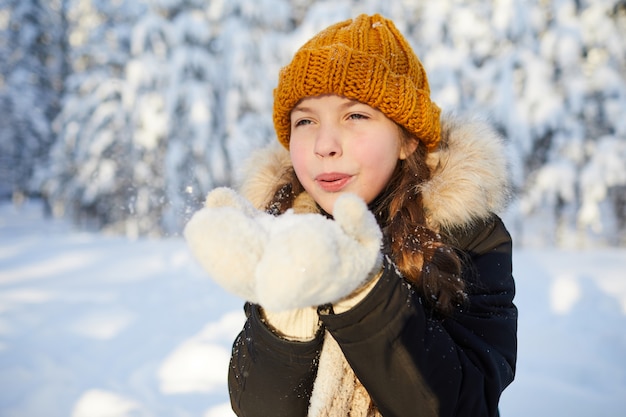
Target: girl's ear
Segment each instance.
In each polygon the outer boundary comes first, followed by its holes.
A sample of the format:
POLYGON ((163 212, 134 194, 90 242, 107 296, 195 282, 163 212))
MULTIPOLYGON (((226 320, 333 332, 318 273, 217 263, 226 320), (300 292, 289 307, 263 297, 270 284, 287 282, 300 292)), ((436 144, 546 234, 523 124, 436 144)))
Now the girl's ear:
POLYGON ((415 138, 408 136, 402 140, 400 153, 399 158, 400 160, 404 160, 414 153, 418 146, 418 142, 415 138))

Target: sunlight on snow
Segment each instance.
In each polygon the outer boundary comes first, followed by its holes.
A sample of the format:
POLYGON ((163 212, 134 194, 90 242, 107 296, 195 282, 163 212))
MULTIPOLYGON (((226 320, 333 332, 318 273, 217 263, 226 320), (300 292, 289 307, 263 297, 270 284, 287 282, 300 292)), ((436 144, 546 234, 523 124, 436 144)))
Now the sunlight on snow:
POLYGON ((113 338, 135 321, 135 315, 126 311, 121 310, 117 311, 104 311, 91 314, 80 318, 71 326, 72 330, 81 335, 89 338, 101 340, 108 340, 113 338))
POLYGON ((555 279, 550 288, 550 303, 553 312, 560 315, 564 315, 570 312, 573 307, 581 298, 581 291, 580 286, 574 278, 566 276, 560 276, 555 279))
MULTIPOLYGON (((27 303, 28 304, 44 303, 56 297, 55 294, 49 291, 45 291, 33 289, 17 289, 15 290, 5 290, 0 293, 0 315, 7 313, 21 304, 27 303)), ((0 338, 9 335, 13 330, 10 321, 0 317, 0 338)), ((0 342, 0 351, 4 350, 6 346, 4 343, 0 342)))
POLYGON ((161 392, 168 394, 175 394, 199 392, 209 392, 223 388, 224 377, 227 373, 227 366, 230 356, 230 351, 223 347, 199 340, 188 340, 181 345, 171 354, 165 360, 158 372, 161 392), (216 372, 220 367, 222 371, 216 372))
POLYGON ((242 325, 244 318, 242 313, 238 311, 225 314, 218 321, 209 323, 199 332, 179 345, 164 361, 159 370, 158 374, 161 392, 168 394, 174 394, 198 392, 209 392, 222 389, 230 357, 230 349, 215 343, 223 339, 232 340, 242 325))
POLYGON ((214 407, 207 411, 203 416, 204 417, 227 417, 229 416, 236 417, 233 411, 232 410, 230 403, 224 403, 224 404, 214 407))
POLYGON ((12 304, 33 303, 40 303, 48 301, 56 297, 56 296, 53 292, 34 289, 17 289, 15 290, 7 290, 0 293, 0 312, 7 311, 12 304))
POLYGON ((72 413, 72 417, 128 417, 136 415, 135 411, 140 409, 140 405, 136 402, 114 393, 102 390, 92 389, 83 394, 76 404, 72 413))
POLYGON ((168 119, 164 115, 165 104, 163 98, 160 94, 155 93, 147 94, 141 98, 141 114, 140 114, 142 129, 137 131, 133 137, 134 142, 148 150, 155 150, 161 138, 167 133, 168 126, 168 119))
POLYGON ((11 284, 20 283, 33 280, 50 278, 52 270, 56 274, 66 273, 93 264, 95 259, 100 256, 95 253, 85 253, 67 252, 69 253, 56 256, 48 260, 11 269, 3 272, 0 276, 0 284, 11 284))

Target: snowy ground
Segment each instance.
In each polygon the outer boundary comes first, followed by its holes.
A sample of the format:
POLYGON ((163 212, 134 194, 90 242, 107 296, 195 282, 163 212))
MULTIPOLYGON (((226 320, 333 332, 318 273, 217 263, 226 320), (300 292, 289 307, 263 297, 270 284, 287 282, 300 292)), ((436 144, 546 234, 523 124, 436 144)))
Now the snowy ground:
MULTIPOLYGON (((231 416, 226 388, 226 374, 230 345, 243 321, 240 302, 215 286, 195 265, 181 239, 133 241, 79 232, 62 222, 43 220, 39 205, 30 203, 18 210, 9 204, 0 205, 0 416, 9 417, 119 417, 231 416)), ((626 250, 604 250, 577 252, 548 249, 516 251, 514 262, 520 312, 518 376, 515 382, 504 394, 501 405, 502 417, 543 416, 621 416, 626 405, 626 250)))

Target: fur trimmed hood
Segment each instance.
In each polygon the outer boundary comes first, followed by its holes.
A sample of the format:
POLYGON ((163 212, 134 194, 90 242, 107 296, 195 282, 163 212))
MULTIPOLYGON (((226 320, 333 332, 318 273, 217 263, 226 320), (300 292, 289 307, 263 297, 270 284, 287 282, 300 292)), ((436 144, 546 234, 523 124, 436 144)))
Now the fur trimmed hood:
MULTIPOLYGON (((442 117, 442 138, 438 149, 428 154, 427 161, 433 176, 421 186, 426 217, 428 226, 434 230, 463 228, 502 210, 509 199, 508 174, 505 147, 501 135, 486 121, 475 118, 465 118, 445 113, 442 117)), ((286 172, 292 167, 289 152, 278 144, 274 143, 253 153, 244 168, 243 176, 244 181, 240 186, 241 193, 258 208, 266 207, 274 192, 281 184, 286 172)), ((304 198, 298 198, 297 203, 308 206, 301 211, 311 211, 315 203, 304 198)))

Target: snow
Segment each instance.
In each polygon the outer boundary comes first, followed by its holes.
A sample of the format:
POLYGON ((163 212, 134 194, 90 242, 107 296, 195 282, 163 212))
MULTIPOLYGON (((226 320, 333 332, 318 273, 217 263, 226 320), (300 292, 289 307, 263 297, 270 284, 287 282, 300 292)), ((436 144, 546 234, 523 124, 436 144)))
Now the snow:
MULTIPOLYGON (((155 240, 134 240, 78 231, 62 221, 45 219, 39 203, 30 201, 18 208, 8 204, 0 205, 0 407, 2 417, 68 417, 193 416, 213 417, 233 415, 229 408, 226 378, 230 347, 244 320, 241 302, 209 280, 192 258, 183 239, 177 237, 155 240)), ((560 250, 550 248, 515 250, 514 269, 518 290, 516 301, 520 310, 518 370, 516 380, 503 394, 500 411, 506 417, 566 415, 570 417, 619 416, 626 405, 626 278, 626 249, 560 250)))
POLYGON ((243 322, 241 303, 212 284, 195 264, 182 239, 136 240, 79 232, 62 222, 43 219, 40 205, 27 203, 19 209, 7 204, 0 206, 0 392, 0 415, 8 417, 27 416, 73 417, 126 416, 229 415, 221 411, 228 400, 225 382, 230 346, 243 322))

